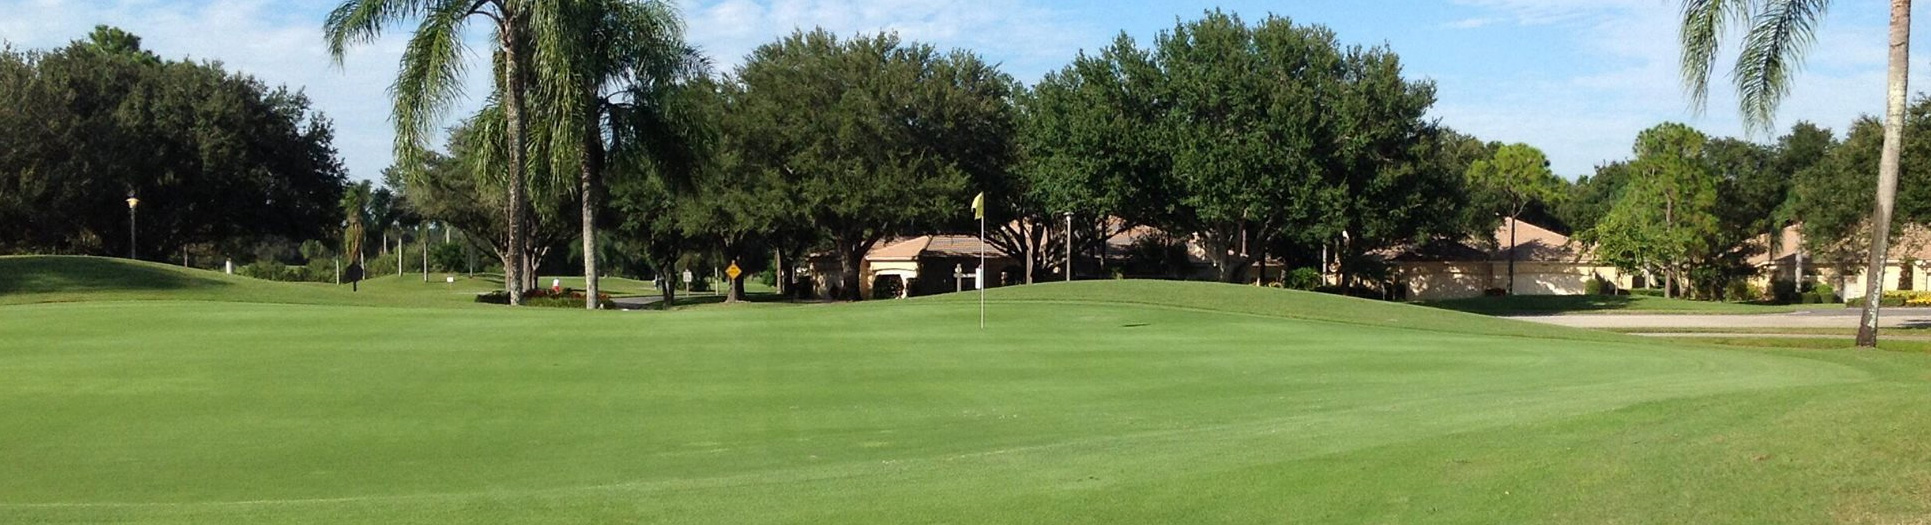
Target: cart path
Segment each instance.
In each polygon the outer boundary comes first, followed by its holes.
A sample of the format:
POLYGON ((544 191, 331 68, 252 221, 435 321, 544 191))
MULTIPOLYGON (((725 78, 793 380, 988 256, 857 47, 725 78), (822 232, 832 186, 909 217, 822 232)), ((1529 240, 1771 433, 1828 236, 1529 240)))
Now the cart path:
MULTIPOLYGON (((1859 310, 1845 308, 1794 312, 1789 313, 1741 315, 1695 314, 1575 314, 1509 317, 1519 320, 1579 328, 1608 329, 1657 328, 1857 328, 1859 321, 1859 310)), ((1888 328, 1911 327, 1931 327, 1931 308, 1895 308, 1883 310, 1880 315, 1880 327, 1888 328)))
MULTIPOLYGON (((1804 334, 1782 333, 1725 333, 1703 332, 1639 332, 1627 334, 1637 336, 1667 338, 1726 338, 1755 339, 1759 338, 1770 339, 1843 339, 1853 337, 1849 334, 1804 334)), ((1920 341, 1931 341, 1931 336, 1923 335, 1896 335, 1886 334, 1881 337, 1887 340, 1920 341)))

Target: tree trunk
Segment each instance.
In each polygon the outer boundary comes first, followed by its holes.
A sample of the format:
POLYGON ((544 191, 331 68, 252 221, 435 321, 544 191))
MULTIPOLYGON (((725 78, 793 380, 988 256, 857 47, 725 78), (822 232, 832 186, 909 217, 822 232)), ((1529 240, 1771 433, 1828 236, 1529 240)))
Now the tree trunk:
POLYGON ((869 250, 861 243, 841 243, 841 264, 843 272, 842 278, 845 288, 842 294, 845 300, 858 301, 863 299, 861 288, 862 277, 860 274, 863 258, 869 250))
POLYGON ((1258 268, 1255 284, 1257 286, 1265 286, 1266 258, 1265 244, 1262 243, 1257 260, 1258 268))
POLYGON ((1027 246, 1025 257, 1025 267, 1024 271, 1025 277, 1025 284, 1034 284, 1035 280, 1034 274, 1036 269, 1035 262, 1040 251, 1042 243, 1036 242, 1037 236, 1030 230, 1025 232, 1025 242, 1027 246))
POLYGON ((775 278, 774 287, 778 296, 782 297, 786 297, 789 290, 788 281, 788 273, 785 266, 782 249, 774 249, 773 260, 773 270, 775 278))
MULTIPOLYGON (((1667 277, 1669 281, 1664 288, 1664 294, 1666 298, 1675 298, 1679 295, 1674 292, 1677 282, 1677 260, 1666 261, 1668 266, 1667 277)), ((1665 194, 1665 232, 1674 234, 1673 217, 1674 196, 1665 194)))
POLYGON ((1801 293, 1805 291, 1803 285, 1805 282, 1803 264, 1803 255, 1800 248, 1792 254, 1794 255, 1795 268, 1793 280, 1794 285, 1797 292, 1801 293))
POLYGON ((1508 281, 1508 290, 1506 295, 1516 295, 1516 278, 1517 240, 1516 234, 1517 230, 1517 220, 1513 215, 1510 219, 1510 231, 1509 248, 1507 249, 1508 259, 1507 263, 1508 281))
MULTIPOLYGON (((749 274, 741 273, 735 277, 726 276, 728 280, 727 292, 725 300, 726 303, 735 303, 744 301, 744 283, 749 274)), ((736 264, 735 259, 732 264, 736 264)))
POLYGON ((1888 256, 1888 241, 1900 163, 1906 106, 1910 29, 1910 0, 1892 0, 1886 119, 1872 224, 1872 244, 1867 272, 1866 299, 1856 340, 1857 347, 1876 347, 1883 276, 1888 256))
POLYGON ((502 84, 505 103, 504 108, 507 130, 507 201, 505 210, 507 230, 507 251, 513 259, 505 262, 505 280, 510 305, 521 305, 525 280, 527 241, 524 220, 527 204, 525 181, 525 135, 527 127, 524 121, 525 93, 523 45, 521 31, 523 14, 520 9, 504 9, 498 33, 501 37, 504 68, 502 84))
MULTIPOLYGON (((599 309, 599 284, 596 230, 596 213, 601 195, 600 178, 602 167, 602 141, 597 124, 597 114, 593 111, 587 115, 580 161, 581 222, 581 230, 586 302, 586 309, 599 309)), ((589 93, 592 99, 596 93, 589 93)))

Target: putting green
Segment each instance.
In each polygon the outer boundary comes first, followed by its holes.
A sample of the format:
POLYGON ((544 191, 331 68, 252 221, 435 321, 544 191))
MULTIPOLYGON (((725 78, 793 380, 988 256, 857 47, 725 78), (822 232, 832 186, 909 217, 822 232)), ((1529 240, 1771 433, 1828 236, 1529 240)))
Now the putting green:
POLYGON ((1906 354, 1796 354, 1687 347, 1396 305, 1249 287, 1188 283, 1091 282, 995 290, 984 331, 972 297, 793 307, 718 307, 669 313, 105 299, 0 308, 0 522, 755 522, 878 523, 1279 521, 1845 521, 1845 516, 1905 517, 1931 506, 1931 486, 1920 445, 1845 451, 1844 442, 1924 429, 1908 402, 1925 399, 1926 359, 1906 354), (1866 435, 1837 419, 1868 413, 1892 418, 1866 435))

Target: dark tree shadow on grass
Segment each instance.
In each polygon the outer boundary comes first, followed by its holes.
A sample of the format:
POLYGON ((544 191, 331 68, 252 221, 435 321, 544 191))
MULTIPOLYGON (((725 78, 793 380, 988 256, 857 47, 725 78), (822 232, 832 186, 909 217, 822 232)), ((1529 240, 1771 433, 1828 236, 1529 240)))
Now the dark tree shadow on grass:
POLYGON ((1621 310, 1630 308, 1636 300, 1633 296, 1583 295, 1569 296, 1532 296, 1482 297, 1417 303, 1427 306, 1486 315, 1551 315, 1574 312, 1621 310))
POLYGON ((215 278, 192 275, 193 270, 112 258, 72 256, 36 256, 32 257, 0 257, 0 294, 78 292, 122 290, 171 290, 229 286, 228 282, 215 278))

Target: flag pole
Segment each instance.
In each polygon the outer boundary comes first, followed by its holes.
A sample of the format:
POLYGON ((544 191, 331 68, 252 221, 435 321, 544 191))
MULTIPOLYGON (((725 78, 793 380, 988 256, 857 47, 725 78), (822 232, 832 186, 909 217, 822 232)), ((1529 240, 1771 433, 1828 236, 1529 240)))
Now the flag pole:
POLYGON ((978 239, 980 243, 978 249, 979 265, 975 273, 975 283, 979 292, 980 328, 985 328, 985 290, 987 286, 985 282, 988 273, 985 268, 986 254, 986 230, 985 193, 981 192, 973 199, 972 208, 975 218, 979 221, 980 230, 978 239))

